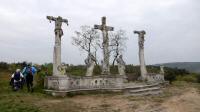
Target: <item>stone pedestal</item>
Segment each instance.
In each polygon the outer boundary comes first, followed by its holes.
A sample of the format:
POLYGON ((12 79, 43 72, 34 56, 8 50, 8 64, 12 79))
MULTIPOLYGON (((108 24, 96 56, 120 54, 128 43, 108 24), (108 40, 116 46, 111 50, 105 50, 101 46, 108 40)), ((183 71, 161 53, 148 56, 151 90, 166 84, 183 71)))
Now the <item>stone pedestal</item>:
POLYGON ((64 91, 69 89, 69 77, 68 77, 64 75, 62 76, 48 76, 45 78, 44 85, 45 88, 51 90, 57 90, 64 91))

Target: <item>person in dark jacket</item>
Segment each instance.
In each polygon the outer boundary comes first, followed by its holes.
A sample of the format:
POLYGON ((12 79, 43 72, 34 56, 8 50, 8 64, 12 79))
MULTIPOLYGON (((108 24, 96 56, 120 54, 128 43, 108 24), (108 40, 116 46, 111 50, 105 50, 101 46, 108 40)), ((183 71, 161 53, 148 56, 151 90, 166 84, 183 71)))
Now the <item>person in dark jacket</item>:
POLYGON ((23 86, 22 85, 22 84, 24 77, 20 71, 20 69, 17 69, 15 73, 12 74, 10 84, 12 87, 14 91, 15 89, 15 91, 21 88, 21 90, 23 86))
POLYGON ((25 76, 27 87, 29 93, 30 91, 33 92, 33 77, 36 72, 36 68, 31 66, 32 65, 26 65, 28 66, 24 67, 23 71, 23 75, 25 76))

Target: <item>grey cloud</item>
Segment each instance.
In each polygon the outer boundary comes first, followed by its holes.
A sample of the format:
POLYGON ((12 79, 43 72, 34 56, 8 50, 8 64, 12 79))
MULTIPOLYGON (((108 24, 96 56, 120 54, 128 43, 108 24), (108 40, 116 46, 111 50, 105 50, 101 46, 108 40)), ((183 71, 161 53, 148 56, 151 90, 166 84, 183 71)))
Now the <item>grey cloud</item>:
POLYGON ((200 5, 198 0, 142 0, 123 0, 125 1, 117 0, 64 0, 60 1, 54 0, 21 0, 16 2, 15 0, 8 0, 6 1, 2 1, 0 5, 0 47, 0 61, 6 61, 10 62, 17 61, 32 61, 36 63, 52 62, 54 38, 54 24, 49 22, 46 18, 46 15, 58 16, 59 15, 65 18, 69 19, 69 26, 63 25, 64 35, 62 38, 62 56, 63 62, 77 64, 82 64, 85 57, 85 54, 76 47, 71 44, 71 36, 74 35, 74 31, 79 29, 80 26, 85 24, 93 26, 95 24, 100 24, 101 16, 107 16, 107 24, 113 26, 117 29, 121 28, 127 31, 128 38, 126 51, 124 53, 124 57, 127 64, 138 64, 138 56, 137 35, 133 35, 133 30, 138 30, 142 29, 146 30, 145 52, 145 56, 147 64, 161 63, 165 62, 182 61, 199 61, 200 54, 198 51, 200 47, 198 43, 200 40, 199 36, 200 22, 199 24, 200 15, 198 12, 200 9, 200 5))

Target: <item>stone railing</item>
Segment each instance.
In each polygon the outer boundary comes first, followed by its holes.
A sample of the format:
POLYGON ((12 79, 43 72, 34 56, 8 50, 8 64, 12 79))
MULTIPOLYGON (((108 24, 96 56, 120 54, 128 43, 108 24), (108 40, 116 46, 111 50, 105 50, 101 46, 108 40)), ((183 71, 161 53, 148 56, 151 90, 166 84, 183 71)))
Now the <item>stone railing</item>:
POLYGON ((104 89, 118 89, 122 88, 123 84, 124 78, 123 76, 106 76, 102 75, 100 76, 87 76, 83 77, 77 76, 59 76, 61 77, 50 76, 46 77, 45 83, 45 87, 46 89, 57 90, 70 91, 87 90, 104 89))
POLYGON ((162 74, 149 73, 147 78, 149 82, 164 82, 165 80, 164 79, 164 75, 162 74))

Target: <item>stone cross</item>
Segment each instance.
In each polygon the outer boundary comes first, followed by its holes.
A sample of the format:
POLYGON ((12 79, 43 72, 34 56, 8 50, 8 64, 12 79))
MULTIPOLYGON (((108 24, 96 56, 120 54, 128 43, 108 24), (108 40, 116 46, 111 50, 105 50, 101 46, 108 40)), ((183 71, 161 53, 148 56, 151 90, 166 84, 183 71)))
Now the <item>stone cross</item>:
POLYGON ((143 80, 147 80, 147 73, 148 75, 145 63, 144 54, 144 40, 145 42, 144 37, 145 33, 146 34, 144 30, 141 31, 134 31, 135 34, 138 34, 139 38, 138 40, 139 50, 139 56, 140 66, 141 76, 143 80))
POLYGON ((55 22, 55 30, 54 28, 55 36, 55 42, 53 56, 53 75, 61 75, 60 71, 59 70, 59 66, 61 66, 61 36, 63 36, 63 31, 61 27, 62 26, 62 22, 66 23, 68 26, 68 20, 66 19, 61 18, 63 17, 57 16, 59 17, 47 16, 47 18, 50 22, 53 21, 55 22))
POLYGON ((108 31, 113 31, 114 29, 114 27, 106 26, 106 17, 102 17, 102 25, 94 25, 94 29, 98 29, 102 31, 103 39, 103 44, 102 42, 103 50, 103 57, 104 57, 102 65, 102 74, 107 75, 111 74, 110 73, 109 60, 110 53, 109 52, 109 44, 108 31))

